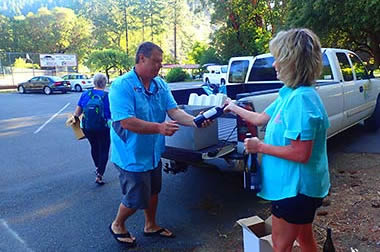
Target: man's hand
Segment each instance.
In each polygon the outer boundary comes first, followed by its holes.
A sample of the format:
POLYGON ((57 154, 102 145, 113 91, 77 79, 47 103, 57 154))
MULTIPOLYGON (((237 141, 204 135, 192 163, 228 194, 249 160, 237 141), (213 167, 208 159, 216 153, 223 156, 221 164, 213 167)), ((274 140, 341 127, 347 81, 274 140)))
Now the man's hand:
POLYGON ((259 152, 259 147, 262 142, 256 137, 251 137, 253 138, 247 138, 244 140, 244 144, 246 152, 249 153, 255 153, 259 152))
MULTIPOLYGON (((203 128, 207 127, 213 123, 213 120, 206 119, 201 125, 201 128, 203 128)), ((197 127, 197 125, 195 123, 193 119, 192 121, 192 125, 193 127, 197 127)), ((204 111, 201 111, 199 114, 199 115, 204 113, 204 111)))
POLYGON ((159 133, 166 136, 172 136, 179 128, 179 127, 176 121, 166 121, 159 124, 159 133))

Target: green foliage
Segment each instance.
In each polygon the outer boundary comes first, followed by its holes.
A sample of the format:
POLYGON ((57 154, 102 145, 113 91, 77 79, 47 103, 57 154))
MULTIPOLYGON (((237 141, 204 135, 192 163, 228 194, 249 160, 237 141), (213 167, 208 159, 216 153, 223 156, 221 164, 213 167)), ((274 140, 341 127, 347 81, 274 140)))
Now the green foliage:
POLYGON ((80 62, 91 48, 91 38, 92 24, 87 20, 82 17, 78 17, 71 9, 61 8, 55 8, 51 11, 45 8, 41 8, 36 14, 30 13, 26 16, 20 16, 9 19, 0 18, 0 26, 6 27, 0 30, 0 49, 7 51, 46 53, 75 53, 78 57, 80 62), (3 38, 6 41, 12 41, 8 43, 2 41, 3 38))
POLYGON ((225 64, 231 56, 256 55, 268 51, 268 44, 274 30, 277 26, 281 25, 283 21, 282 16, 286 11, 286 6, 283 1, 265 1, 243 0, 230 0, 228 6, 224 1, 212 0, 207 1, 215 7, 215 12, 212 17, 212 22, 216 24, 222 23, 219 29, 214 33, 212 38, 214 47, 217 53, 225 64))
POLYGON ((209 63, 222 64, 223 64, 224 61, 223 60, 217 53, 216 49, 212 47, 209 47, 208 49, 204 51, 200 58, 199 64, 202 65, 209 63))
POLYGON ((170 70, 166 76, 166 81, 170 83, 171 82, 176 82, 183 81, 189 77, 188 73, 186 72, 181 68, 174 68, 170 70))
POLYGON ((39 65, 37 64, 28 63, 27 64, 26 59, 22 58, 16 58, 13 66, 16 68, 22 68, 39 69, 39 65))
POLYGON ((88 60, 84 64, 89 67, 92 71, 105 71, 108 75, 108 71, 113 68, 120 71, 128 71, 132 68, 133 64, 133 59, 129 57, 125 52, 119 50, 111 49, 105 49, 101 50, 95 50, 90 54, 88 60))
POLYGON ((208 46, 206 43, 198 41, 196 41, 193 45, 190 51, 188 52, 187 57, 188 58, 186 63, 191 64, 200 64, 202 55, 205 53, 208 47, 208 46))
POLYGON ((323 47, 336 47, 345 48, 356 51, 360 51, 368 53, 375 59, 375 66, 379 66, 380 62, 380 40, 378 34, 380 34, 380 19, 376 18, 380 12, 380 0, 351 0, 341 1, 319 0, 293 0, 289 2, 288 27, 307 27, 312 29, 320 36, 323 47))
POLYGON ((126 51, 130 55, 134 54, 138 45, 144 41, 149 40, 158 44, 164 51, 165 62, 183 62, 192 46, 195 40, 203 41, 207 40, 211 30, 206 12, 193 14, 188 7, 195 3, 191 0, 88 0, 4 0, 0 6, 0 13, 5 13, 9 18, 0 16, 0 51, 44 53, 76 53, 80 65, 85 61, 92 50, 111 49, 126 51), (54 8, 58 6, 71 8, 71 10, 63 8, 54 8))

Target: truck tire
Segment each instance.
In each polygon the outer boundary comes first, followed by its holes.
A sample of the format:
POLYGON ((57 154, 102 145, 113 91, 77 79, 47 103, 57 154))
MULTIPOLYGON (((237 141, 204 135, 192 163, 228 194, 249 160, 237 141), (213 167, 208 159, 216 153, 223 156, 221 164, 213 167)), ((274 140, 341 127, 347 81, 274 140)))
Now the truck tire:
POLYGON ((210 82, 208 78, 206 78, 205 82, 206 84, 210 84, 210 82))
POLYGON ((219 84, 224 85, 225 85, 225 79, 221 79, 221 83, 219 84))
POLYGON ((373 113, 368 119, 364 120, 364 125, 366 130, 369 131, 376 131, 380 126, 380 94, 377 98, 377 100, 374 112, 373 113))

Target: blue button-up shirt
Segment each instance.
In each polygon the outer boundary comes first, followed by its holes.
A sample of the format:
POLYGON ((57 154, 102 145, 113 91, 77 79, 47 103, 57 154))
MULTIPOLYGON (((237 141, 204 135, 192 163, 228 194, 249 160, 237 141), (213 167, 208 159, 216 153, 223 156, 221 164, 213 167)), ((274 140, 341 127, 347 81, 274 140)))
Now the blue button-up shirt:
POLYGON ((280 146, 290 145, 292 140, 297 140, 298 138, 302 141, 313 140, 313 147, 311 156, 307 163, 303 163, 295 162, 269 155, 264 154, 262 160, 263 184, 262 190, 258 195, 263 198, 270 200, 278 200, 295 196, 300 193, 312 197, 326 197, 330 186, 326 143, 327 129, 329 125, 328 117, 322 102, 315 88, 303 86, 293 89, 285 86, 280 89, 279 96, 265 111, 270 117, 266 130, 264 142, 271 145, 280 146))
POLYGON ((158 166, 161 156, 165 149, 165 136, 158 134, 139 134, 122 128, 120 122, 122 120, 134 117, 146 121, 160 123, 165 122, 167 111, 177 107, 177 105, 167 84, 161 78, 157 77, 152 80, 150 85, 150 89, 146 90, 139 78, 134 69, 115 80, 112 84, 109 95, 111 112, 113 123, 111 130, 111 161, 123 169, 134 172, 141 172, 153 169, 158 166))

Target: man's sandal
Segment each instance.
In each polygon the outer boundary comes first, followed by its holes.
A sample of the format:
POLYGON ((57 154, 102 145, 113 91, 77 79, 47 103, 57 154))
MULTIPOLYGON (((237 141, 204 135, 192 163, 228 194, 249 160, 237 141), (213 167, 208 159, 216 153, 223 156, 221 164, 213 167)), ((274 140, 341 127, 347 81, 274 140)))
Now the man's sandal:
POLYGON ((145 232, 144 230, 144 236, 157 236, 167 238, 175 238, 175 237, 174 233, 173 233, 168 230, 164 228, 162 228, 156 231, 150 232, 145 232), (165 234, 167 233, 172 233, 169 235, 165 234))
POLYGON ((121 238, 131 238, 131 236, 129 232, 121 234, 116 234, 112 229, 112 224, 110 224, 109 227, 109 229, 112 235, 115 239, 118 242, 125 245, 130 248, 135 247, 136 245, 136 240, 133 240, 133 242, 129 242, 118 239, 121 238))

